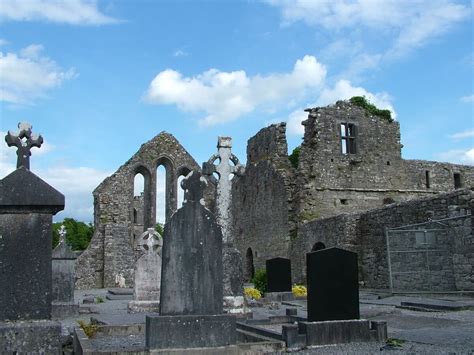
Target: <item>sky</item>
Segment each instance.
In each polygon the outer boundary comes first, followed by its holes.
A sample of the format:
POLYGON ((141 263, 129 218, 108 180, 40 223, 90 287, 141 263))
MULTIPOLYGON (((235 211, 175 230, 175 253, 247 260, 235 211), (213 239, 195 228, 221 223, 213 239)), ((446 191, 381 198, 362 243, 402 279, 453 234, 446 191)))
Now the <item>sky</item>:
MULTIPOLYGON (((261 0, 186 1, 116 0, 87 1, 83 0, 0 0, 0 135, 17 131, 18 122, 28 121, 44 139, 43 147, 32 149, 31 170, 66 196, 66 208, 56 216, 56 221, 69 216, 84 221, 93 221, 92 190, 106 177, 112 174, 146 142, 162 131, 172 133, 200 165, 216 152, 217 136, 232 136, 234 153, 245 163, 247 140, 269 124, 286 121, 289 152, 301 143, 306 108, 333 104, 338 100, 363 95, 379 107, 390 109, 401 125, 402 157, 474 165, 473 3, 469 1, 441 0, 261 0)), ((0 143, 0 179, 16 168, 16 150, 0 143)), ((158 199, 162 200, 163 186, 161 182, 158 199)), ((158 220, 163 220, 163 210, 160 206, 158 220)))

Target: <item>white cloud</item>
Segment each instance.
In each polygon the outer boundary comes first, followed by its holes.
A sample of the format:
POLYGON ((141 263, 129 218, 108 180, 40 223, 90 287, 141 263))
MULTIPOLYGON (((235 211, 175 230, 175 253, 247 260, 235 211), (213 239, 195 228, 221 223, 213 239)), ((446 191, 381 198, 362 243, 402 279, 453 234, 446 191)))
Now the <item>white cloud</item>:
POLYGON ((179 57, 188 56, 188 53, 186 51, 179 49, 180 50, 176 50, 173 54, 174 57, 179 57))
POLYGON ((458 149, 440 153, 439 152, 438 156, 441 161, 445 161, 453 163, 470 165, 474 165, 474 148, 469 148, 471 149, 464 150, 458 149))
POLYGON ((474 136, 474 129, 473 129, 465 131, 456 133, 449 136, 452 139, 458 141, 467 138, 473 138, 474 136))
POLYGON ((60 86, 66 80, 72 79, 77 75, 74 69, 64 70, 58 66, 55 62, 47 57, 41 55, 43 48, 41 45, 33 44, 21 50, 19 54, 13 53, 4 53, 0 51, 0 100, 14 104, 30 104, 36 99, 45 97, 47 91, 60 86))
POLYGON ((304 111, 305 110, 301 108, 299 109, 294 111, 289 114, 287 122, 287 128, 288 134, 302 136, 304 133, 304 126, 300 123, 303 121, 307 119, 308 117, 308 113, 304 111))
POLYGON ((419 0, 345 0, 323 1, 293 0, 265 0, 269 4, 280 8, 284 26, 301 20, 311 26, 321 27, 340 35, 343 30, 350 30, 361 27, 378 32, 382 36, 390 36, 394 39, 388 43, 390 47, 385 55, 390 58, 401 56, 411 50, 424 44, 429 40, 449 31, 453 25, 470 17, 471 7, 448 0, 429 1, 419 0))
POLYGON ((466 103, 473 103, 474 101, 474 94, 469 95, 465 96, 464 96, 460 98, 460 101, 466 103))
POLYGON ((111 24, 119 22, 119 21, 102 13, 98 8, 96 1, 76 0, 59 1, 43 0, 2 0, 0 8, 0 19, 14 21, 43 21, 57 23, 63 23, 73 25, 94 25, 111 24))
POLYGON ((333 88, 325 88, 317 101, 317 106, 323 106, 334 103, 338 100, 347 100, 354 96, 364 96, 372 103, 380 109, 387 109, 391 111, 394 119, 396 118, 396 113, 392 104, 390 96, 385 92, 373 94, 361 87, 352 86, 351 82, 346 80, 339 80, 333 88))
POLYGON ((207 116, 199 122, 204 125, 213 125, 233 121, 239 117, 257 109, 272 105, 280 105, 289 100, 304 97, 308 89, 314 89, 320 87, 324 81, 326 74, 326 68, 317 61, 315 57, 308 55, 301 59, 297 60, 291 72, 285 73, 270 74, 266 76, 256 75, 250 78, 244 70, 229 72, 222 72, 216 69, 212 69, 193 77, 185 77, 180 73, 174 70, 168 69, 159 73, 152 81, 144 97, 146 102, 157 104, 176 104, 181 110, 195 112, 206 112, 207 116))

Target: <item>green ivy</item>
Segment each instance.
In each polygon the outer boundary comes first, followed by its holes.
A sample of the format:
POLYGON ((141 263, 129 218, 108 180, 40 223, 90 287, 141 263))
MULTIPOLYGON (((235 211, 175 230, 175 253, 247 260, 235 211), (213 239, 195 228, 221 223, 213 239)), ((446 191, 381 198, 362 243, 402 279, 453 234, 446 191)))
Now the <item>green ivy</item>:
POLYGON ((367 112, 371 114, 379 117, 388 121, 388 122, 392 122, 395 120, 391 117, 391 113, 390 110, 384 109, 380 109, 378 108, 367 100, 365 96, 355 96, 350 99, 351 103, 355 105, 365 109, 367 112))
POLYGON ((288 158, 289 158, 290 162, 295 169, 299 168, 298 167, 300 151, 300 147, 299 146, 295 148, 291 154, 288 158))

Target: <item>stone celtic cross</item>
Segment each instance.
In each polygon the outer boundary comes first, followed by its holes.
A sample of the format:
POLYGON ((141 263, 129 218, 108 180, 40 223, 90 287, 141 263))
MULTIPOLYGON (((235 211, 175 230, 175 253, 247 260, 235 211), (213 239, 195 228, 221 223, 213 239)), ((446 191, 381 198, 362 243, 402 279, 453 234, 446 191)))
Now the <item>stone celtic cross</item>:
POLYGON ((7 135, 5 136, 5 140, 9 147, 13 146, 17 147, 17 168, 23 167, 29 170, 30 166, 30 162, 31 150, 32 147, 39 147, 43 144, 43 139, 41 135, 36 135, 32 134, 32 127, 29 123, 25 122, 20 122, 18 125, 19 130, 16 134, 9 131, 7 135))
POLYGON ((162 237, 159 234, 154 228, 148 228, 140 237, 139 248, 146 253, 150 253, 155 252, 161 256, 161 251, 163 243, 162 237))
POLYGON ((59 243, 65 243, 66 241, 66 236, 67 232, 64 225, 61 225, 60 229, 59 229, 58 233, 60 237, 59 243))
POLYGON ((211 181, 217 184, 217 192, 216 211, 217 223, 222 227, 223 240, 224 244, 230 243, 231 234, 230 225, 231 227, 230 214, 231 192, 232 185, 231 175, 243 176, 244 168, 239 162, 238 158, 231 152, 232 142, 232 137, 218 137, 218 153, 211 156, 208 162, 203 163, 203 174, 209 176, 211 181), (217 182, 212 174, 217 173, 219 178, 217 182), (215 161, 219 159, 220 160, 219 164, 215 165, 215 161))
POLYGON ((195 171, 191 171, 181 182, 181 186, 184 191, 184 202, 191 201, 195 201, 200 202, 203 197, 204 190, 207 185, 207 181, 202 177, 201 173, 195 171))

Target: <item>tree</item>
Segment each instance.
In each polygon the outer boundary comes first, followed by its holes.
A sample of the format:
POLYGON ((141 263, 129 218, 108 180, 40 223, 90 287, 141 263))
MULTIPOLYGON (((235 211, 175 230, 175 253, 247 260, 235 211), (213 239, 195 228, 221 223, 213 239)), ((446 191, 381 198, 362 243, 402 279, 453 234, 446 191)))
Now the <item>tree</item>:
POLYGON ((74 250, 85 250, 89 244, 91 239, 94 232, 94 228, 91 223, 87 224, 83 222, 79 222, 72 218, 66 218, 61 222, 53 223, 53 243, 52 245, 54 249, 59 242, 59 230, 62 224, 64 225, 67 233, 66 238, 67 244, 74 250))
POLYGON ((162 237, 163 237, 164 229, 164 228, 163 224, 158 222, 159 223, 156 223, 155 227, 155 231, 162 237))

